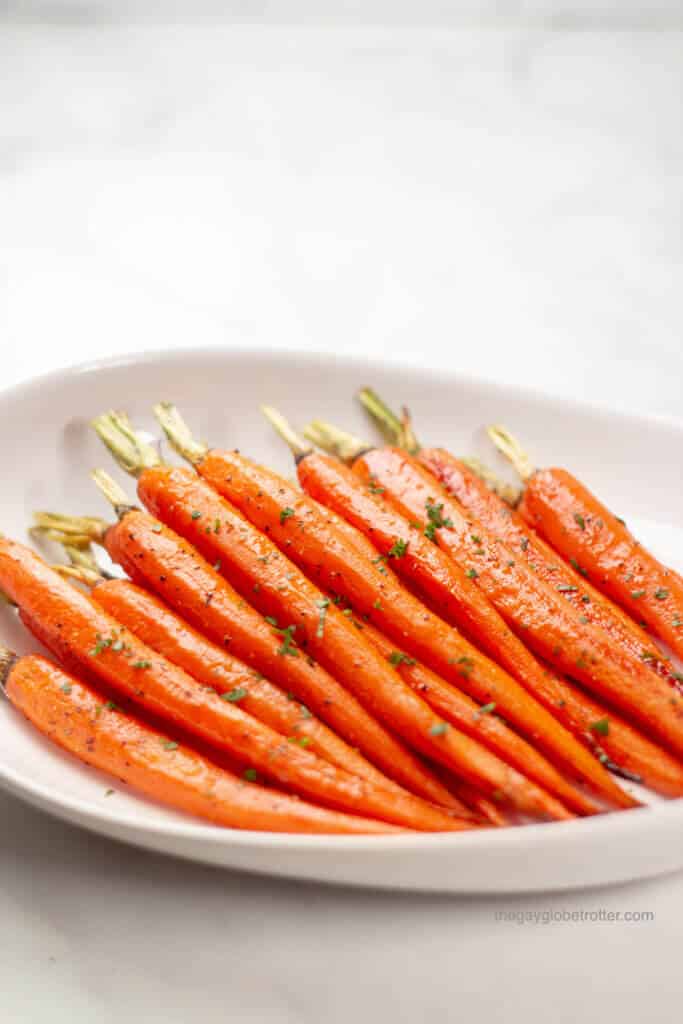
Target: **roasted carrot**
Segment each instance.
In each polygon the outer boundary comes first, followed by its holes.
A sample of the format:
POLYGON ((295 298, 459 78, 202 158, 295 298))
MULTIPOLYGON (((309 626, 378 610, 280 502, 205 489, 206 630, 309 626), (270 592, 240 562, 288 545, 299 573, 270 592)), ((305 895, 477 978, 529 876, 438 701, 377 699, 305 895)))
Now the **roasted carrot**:
MULTIPOLYGON (((218 559, 223 570, 241 593, 249 596, 259 610, 274 617, 294 633, 287 640, 292 653, 312 656, 338 678, 372 713, 416 749, 467 779, 470 769, 460 736, 443 722, 426 703, 407 686, 389 663, 365 640, 329 598, 305 577, 293 562, 289 561, 266 535, 260 532, 192 471, 176 467, 160 466, 143 469, 138 478, 138 493, 145 506, 163 522, 175 530, 211 560, 218 559)), ((549 797, 523 779, 526 788, 509 786, 513 798, 524 803, 524 812, 549 815, 562 813, 562 808, 548 804, 549 797)), ((108 443, 115 453, 118 448, 110 436, 108 443)))
POLYGON ((363 773, 362 777, 370 778, 382 788, 398 788, 395 783, 380 775, 367 761, 314 716, 309 709, 254 670, 209 640, 173 612, 154 595, 126 579, 107 579, 78 570, 55 566, 55 569, 91 585, 91 598, 115 619, 135 633, 142 641, 205 685, 210 686, 226 700, 237 702, 240 708, 323 759, 353 774, 363 773))
POLYGON ((499 537, 532 567, 538 578, 555 587, 565 585, 560 595, 576 608, 586 621, 605 630, 613 642, 628 655, 641 661, 679 688, 683 679, 653 646, 650 636, 617 605, 600 593, 585 577, 585 572, 575 559, 573 565, 566 563, 517 512, 487 486, 486 482, 464 462, 441 448, 422 448, 417 456, 422 463, 463 507, 499 537))
POLYGON ((631 616, 642 622, 679 657, 683 659, 683 581, 678 573, 663 564, 638 542, 622 519, 615 515, 590 492, 588 488, 565 469, 557 468, 534 470, 517 440, 503 427, 491 427, 488 433, 498 448, 509 457, 524 480, 525 488, 519 508, 520 513, 564 559, 578 565, 597 588, 617 603, 631 616))
POLYGON ((396 667, 405 682, 453 726, 463 750, 463 767, 461 771, 467 781, 491 799, 532 815, 538 815, 537 796, 529 803, 528 782, 510 763, 524 763, 528 755, 527 744, 514 734, 495 714, 495 704, 481 706, 402 651, 370 623, 365 623, 359 618, 354 618, 354 624, 373 643, 384 658, 396 667), (488 748, 497 748, 503 756, 504 761, 488 748), (485 735, 488 745, 480 742, 485 735))
MULTIPOLYGON (((172 725, 237 758, 272 781, 327 806, 358 812, 407 827, 428 830, 449 830, 453 818, 407 794, 390 793, 327 763, 247 714, 233 702, 223 701, 213 689, 199 685, 192 677, 141 642, 138 637, 66 581, 33 552, 19 543, 0 539, 0 586, 28 618, 41 624, 41 640, 47 639, 52 652, 78 661, 85 671, 119 694, 172 725)), ((453 820, 453 829, 463 827, 459 821, 453 820)))
MULTIPOLYGON (((496 699, 509 720, 519 722, 534 742, 554 750, 555 755, 564 748, 563 762, 575 777, 581 775, 576 766, 585 752, 545 710, 511 678, 399 585, 379 554, 372 563, 351 549, 339 532, 330 528, 309 495, 303 495, 282 478, 234 452, 210 450, 195 443, 184 426, 185 436, 181 439, 174 428, 167 432, 181 452, 197 464, 201 474, 259 528, 267 532, 279 547, 324 589, 342 596, 412 655, 428 663, 443 676, 465 689, 483 705, 496 699), (575 759, 567 755, 579 750, 575 759)), ((596 805, 573 788, 539 754, 525 773, 574 808, 586 812, 596 805)), ((590 772, 597 775, 609 799, 622 806, 633 803, 590 758, 590 772)), ((299 460, 299 471, 309 461, 308 457, 299 460)))
MULTIPOLYGON (((614 648, 603 631, 589 624, 559 596, 564 586, 559 584, 559 591, 538 579, 534 571, 483 524, 467 514, 416 459, 400 448, 387 447, 365 451, 354 460, 354 471, 370 486, 382 487, 382 500, 390 502, 395 511, 422 526, 426 534, 463 567, 494 603, 499 612, 540 658, 550 663, 553 668, 574 677, 645 726, 649 732, 680 756, 683 751, 683 700, 672 705, 671 688, 641 662, 614 648)), ((339 474, 329 485, 317 470, 319 495, 334 487, 328 502, 336 501, 338 512, 343 501, 356 504, 356 515, 365 517, 365 529, 374 528, 373 541, 382 530, 382 545, 386 544, 386 517, 370 514, 371 503, 381 504, 376 496, 367 493, 363 499, 353 494, 347 477, 344 498, 340 499, 339 474)), ((524 676, 518 676, 547 707, 563 718, 567 709, 557 703, 556 677, 544 672, 528 658, 524 676)), ((411 544, 420 553, 417 540, 411 544)))
MULTIPOLYGON (((362 707, 359 702, 319 665, 297 650, 291 629, 275 627, 264 620, 190 544, 151 516, 120 501, 121 518, 98 538, 114 561, 119 563, 134 581, 152 590, 185 619, 216 642, 230 647, 230 652, 293 694, 347 741, 360 748, 367 758, 400 785, 435 803, 457 809, 461 806, 424 765, 362 707)), ((116 504, 117 485, 102 473, 97 476, 116 504)), ((357 769, 357 775, 362 773, 362 762, 357 769)))
MULTIPOLYGON (((611 772, 630 781, 641 782, 654 791, 670 797, 683 795, 683 767, 676 758, 647 738, 609 708, 590 697, 567 679, 557 677, 546 665, 545 669, 555 684, 557 701, 566 706, 566 723, 571 732, 592 751, 611 772)), ((462 719, 462 729, 467 732, 467 721, 476 731, 469 733, 513 766, 524 765, 528 754, 528 746, 524 740, 511 731, 497 715, 468 719, 471 703, 466 695, 413 659, 402 660, 405 652, 395 651, 394 658, 402 658, 399 670, 405 679, 448 720, 456 722, 462 719)), ((363 534, 325 506, 317 505, 327 522, 342 532, 345 538, 361 555, 371 559, 375 549, 363 534)), ((364 619, 362 625, 368 638, 379 643, 383 651, 395 650, 394 645, 364 619)))
POLYGON ((0 684, 11 703, 44 735, 80 760, 122 781, 157 802, 224 827, 266 831, 355 834, 393 833, 403 831, 390 825, 324 809, 240 778, 217 766, 188 746, 179 744, 135 717, 110 708, 104 695, 41 656, 14 657, 6 648, 0 648, 0 684))

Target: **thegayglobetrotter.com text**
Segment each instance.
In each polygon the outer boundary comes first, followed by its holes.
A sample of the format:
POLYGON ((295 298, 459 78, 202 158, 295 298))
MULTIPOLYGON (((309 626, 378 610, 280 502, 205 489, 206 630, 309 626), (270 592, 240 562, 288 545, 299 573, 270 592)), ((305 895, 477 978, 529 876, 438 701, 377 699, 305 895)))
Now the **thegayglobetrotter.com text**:
POLYGON ((494 912, 494 921, 522 925, 575 924, 575 923, 588 924, 604 923, 615 924, 641 924, 655 922, 655 911, 639 910, 609 910, 605 908, 585 909, 554 908, 550 909, 525 910, 521 909, 498 910, 494 912))

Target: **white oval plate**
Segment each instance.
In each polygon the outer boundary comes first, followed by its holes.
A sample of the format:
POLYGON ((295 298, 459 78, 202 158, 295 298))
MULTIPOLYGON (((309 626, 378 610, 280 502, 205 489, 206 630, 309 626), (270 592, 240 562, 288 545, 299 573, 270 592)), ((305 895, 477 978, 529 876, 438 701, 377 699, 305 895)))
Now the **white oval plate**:
MULTIPOLYGON (((0 395, 0 478, 4 483, 0 530, 21 540, 35 507, 107 515, 86 471, 110 461, 88 427, 90 417, 110 407, 126 407, 138 424, 157 433, 149 408, 158 398, 176 401, 198 435, 218 445, 235 446, 291 476, 291 460, 257 410, 260 402, 274 403, 297 424, 319 414, 364 436, 372 432, 351 399, 358 386, 370 382, 394 404, 409 403, 421 439, 493 458, 479 428, 488 421, 504 421, 527 441, 539 464, 568 464, 634 525, 644 540, 676 567, 683 570, 683 520, 678 479, 683 428, 672 421, 644 420, 519 392, 434 371, 414 371, 324 357, 245 352, 188 351, 170 355, 135 356, 49 375, 0 395)), ((612 883, 669 872, 683 866, 683 800, 590 819, 457 835, 381 837, 304 837, 232 831, 206 826, 129 794, 122 785, 84 767, 41 738, 5 701, 0 707, 0 783, 14 793, 53 814, 94 831, 144 847, 216 865, 313 880, 390 888, 463 892, 526 891, 612 883)), ((36 649, 9 608, 0 609, 0 640, 21 652, 36 649)))

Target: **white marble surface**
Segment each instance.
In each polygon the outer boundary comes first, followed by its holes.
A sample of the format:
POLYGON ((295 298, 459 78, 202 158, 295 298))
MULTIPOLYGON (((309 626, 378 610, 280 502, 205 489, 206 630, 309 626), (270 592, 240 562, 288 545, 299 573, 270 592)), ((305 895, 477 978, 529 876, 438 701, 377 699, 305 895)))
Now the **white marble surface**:
MULTIPOLYGON (((311 3, 229 4, 233 19, 216 4, 141 5, 100 3, 8 3, 0 7, 0 342, 3 385, 58 365, 130 350, 201 344, 336 350, 439 365, 641 410, 680 416, 682 391, 683 12, 680 4, 487 3, 398 5, 395 28, 383 26, 388 4, 348 5, 332 13, 311 3)), ((679 1016, 683 876, 594 893, 499 900, 410 897, 327 890, 215 872, 147 855, 84 835, 0 794, 0 987, 4 1018, 14 1021, 257 1022, 466 1020, 671 1022, 679 1016), (655 922, 524 925, 495 921, 496 910, 553 909, 653 910, 655 922)))

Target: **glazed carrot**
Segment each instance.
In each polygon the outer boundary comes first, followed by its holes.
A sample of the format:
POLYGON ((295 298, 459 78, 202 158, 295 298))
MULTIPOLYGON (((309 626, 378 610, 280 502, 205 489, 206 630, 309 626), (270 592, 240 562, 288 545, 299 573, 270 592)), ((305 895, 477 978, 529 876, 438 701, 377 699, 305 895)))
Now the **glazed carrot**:
MULTIPOLYGON (((329 669, 370 711, 416 749, 467 779, 469 768, 461 737, 437 716, 430 705, 420 699, 339 610, 264 534, 259 532, 192 471, 176 467, 160 466, 143 470, 138 479, 138 493, 146 507, 170 527, 175 529, 211 560, 218 559, 223 570, 242 593, 249 595, 260 611, 274 615, 281 624, 288 623, 287 647, 295 655, 307 653, 329 669)), ((563 815, 563 809, 537 788, 527 794, 510 787, 516 801, 525 798, 524 811, 547 816, 563 815)), ((532 785, 523 779, 530 791, 532 785)))
POLYGON ((526 744, 509 729, 495 714, 495 703, 485 706, 483 712, 481 706, 402 651, 374 627, 355 618, 354 623, 377 648, 383 657, 395 666, 408 685, 425 699, 445 720, 455 727, 463 750, 463 765, 461 773, 469 783, 493 800, 533 816, 538 814, 538 794, 529 792, 529 781, 517 772, 511 763, 524 763, 527 756, 526 744), (497 746, 504 760, 487 748, 497 746), (484 735, 489 745, 483 744, 484 735))
MULTIPOLYGON (((415 459, 402 449, 388 447, 364 451, 354 462, 354 472, 370 487, 382 487, 382 500, 388 500, 396 512, 421 525, 427 535, 463 567, 532 650, 555 669, 571 675, 645 726, 655 737, 680 756, 683 751, 683 701, 673 700, 670 687, 643 663, 614 649, 604 632, 583 621, 582 617, 563 601, 558 590, 539 580, 530 567, 479 521, 466 515, 462 508, 415 459)), ((364 518, 366 530, 372 528, 374 542, 382 530, 382 545, 387 544, 386 517, 371 514, 371 503, 381 504, 375 494, 353 495, 346 468, 344 498, 339 498, 341 471, 328 482, 323 475, 331 476, 325 466, 314 483, 320 497, 329 491, 328 503, 337 502, 337 511, 344 511, 341 503, 353 504, 357 518, 364 518)), ((532 658, 527 660, 524 676, 518 676, 547 708, 564 718, 566 709, 558 703, 554 676, 542 672, 532 658)), ((420 554, 419 541, 410 539, 411 546, 420 554)))
MULTIPOLYGON (((185 619, 216 642, 230 647, 230 652, 293 694, 347 741, 360 748, 367 758, 397 783, 433 802, 457 809, 461 806, 417 758, 401 744, 378 722, 324 669, 296 649, 291 630, 275 627, 266 622, 189 543, 146 513, 120 504, 121 519, 100 537, 112 559, 120 564, 134 581, 152 590, 185 619)), ((362 760, 355 773, 362 774, 362 760)), ((117 488, 110 479, 106 486, 117 488)))
MULTIPOLYGON (((76 590, 31 550, 7 539, 0 539, 0 586, 20 608, 25 616, 41 625, 41 641, 47 639, 51 650, 79 663, 105 685, 175 727, 179 727, 248 764, 273 781, 324 804, 340 809, 349 809, 408 827, 426 830, 449 830, 452 819, 445 813, 409 796, 388 792, 328 764, 242 711, 234 702, 223 701, 215 691, 198 685, 194 679, 151 649, 81 592, 76 590)), ((455 820, 452 827, 459 830, 461 823, 455 820)))
MULTIPOLYGON (((648 739, 606 706, 599 703, 566 679, 559 678, 546 667, 546 671, 553 681, 557 700, 566 706, 566 723, 571 732, 592 751, 610 771, 630 781, 641 782, 654 791, 670 797, 683 795, 683 767, 677 759, 648 739)), ((466 695, 416 661, 412 665, 403 660, 398 669, 408 683, 420 693, 446 720, 460 722, 464 732, 468 722, 473 730, 470 734, 515 767, 524 765, 530 749, 524 740, 509 729, 497 715, 476 716, 476 720, 468 718, 473 705, 466 695)), ((323 505, 317 505, 327 522, 336 527, 361 555, 371 559, 375 550, 364 534, 323 505)), ((377 643, 385 654, 395 649, 391 641, 364 620, 362 625, 368 639, 377 643)), ((406 653, 396 650, 395 657, 406 653)))
MULTIPOLYGON (((552 751, 575 776, 584 777, 576 766, 586 753, 531 696, 494 663, 487 659, 397 583, 390 569, 377 554, 373 563, 350 548, 339 532, 329 527, 312 498, 297 491, 286 480, 234 452, 207 450, 186 435, 181 441, 173 428, 170 435, 181 452, 197 464, 202 475, 232 502, 254 525, 268 533, 278 546, 324 589, 343 596, 411 655, 426 661, 440 674, 468 692, 483 705, 495 699, 508 719, 520 725, 535 742, 552 751)), ((587 811, 594 804, 568 784, 543 757, 536 753, 524 773, 576 809, 587 811)), ((621 806, 631 802, 590 757, 591 776, 597 773, 604 795, 621 806)), ((299 471, 309 461, 308 456, 299 461, 299 471)))
POLYGON ((355 834, 389 833, 403 831, 390 825, 324 809, 244 780, 218 767, 188 746, 180 745, 136 718, 110 708, 102 694, 41 656, 33 655, 17 659, 4 648, 0 650, 0 684, 11 703, 44 735, 82 761, 117 778, 157 802, 224 827, 266 831, 355 834))
MULTIPOLYGON (((352 774, 365 773, 363 777, 372 777, 376 784, 390 790, 398 787, 373 769, 363 758, 313 715, 310 710, 242 662, 209 640, 174 613, 155 596, 127 579, 105 579, 94 577, 91 594, 95 602, 153 649, 223 696, 239 703, 239 707, 283 735, 290 737, 311 752, 352 774)), ((75 577, 83 579, 83 574, 77 572, 75 577)))
POLYGON ((653 647, 650 636, 615 604, 604 596, 587 581, 579 563, 574 559, 574 567, 564 562, 522 517, 493 491, 468 465, 442 448, 422 448, 417 456, 422 463, 463 507, 499 537, 532 567, 538 578, 556 587, 563 584, 562 597, 576 608, 586 621, 605 630, 613 641, 628 655, 639 660, 645 659, 646 665, 680 688, 682 679, 653 647))
POLYGON ((520 513, 564 559, 577 563, 597 588, 617 603, 630 615, 641 621, 679 657, 683 659, 683 581, 678 573, 664 565, 637 541, 624 522, 599 501, 585 486, 565 469, 555 468, 534 471, 516 439, 501 427, 492 427, 489 433, 496 446, 510 458, 525 482, 524 494, 519 509, 520 513))

